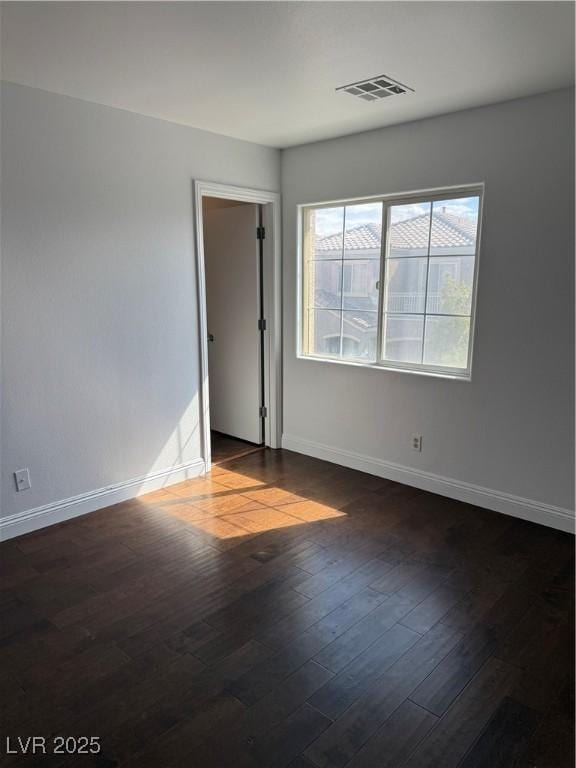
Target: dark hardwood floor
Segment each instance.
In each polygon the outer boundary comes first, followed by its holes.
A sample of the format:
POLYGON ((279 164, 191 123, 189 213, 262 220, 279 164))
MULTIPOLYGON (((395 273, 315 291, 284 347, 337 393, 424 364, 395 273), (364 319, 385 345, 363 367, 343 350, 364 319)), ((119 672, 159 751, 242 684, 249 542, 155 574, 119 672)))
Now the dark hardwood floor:
POLYGON ((236 458, 240 458, 264 449, 263 446, 258 445, 231 437, 214 431, 211 431, 211 441, 212 465, 218 465, 236 458))
POLYGON ((0 638, 2 750, 5 737, 44 735, 50 752, 53 735, 100 737, 100 755, 3 755, 4 765, 238 768, 567 768, 574 765, 573 694, 573 539, 568 535, 285 451, 264 450, 216 466, 210 475, 1 544, 0 638))

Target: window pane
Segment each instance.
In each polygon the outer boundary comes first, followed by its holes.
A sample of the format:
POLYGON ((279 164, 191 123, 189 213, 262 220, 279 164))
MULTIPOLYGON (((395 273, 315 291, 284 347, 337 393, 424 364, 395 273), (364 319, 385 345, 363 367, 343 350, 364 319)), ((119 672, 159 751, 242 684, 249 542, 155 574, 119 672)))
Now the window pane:
POLYGON ((344 263, 343 292, 343 305, 345 309, 377 311, 378 307, 378 293, 376 286, 379 279, 380 261, 372 259, 365 261, 352 261, 344 263))
POLYGON ((423 326, 424 321, 422 316, 399 315, 385 315, 383 350, 384 359, 400 362, 421 363, 422 354, 423 326))
POLYGON ((426 203, 395 205, 390 207, 389 212, 388 257, 427 256, 430 231, 430 221, 431 203, 426 203))
POLYGON ((469 315, 471 310, 474 270, 474 256, 453 256, 451 257, 438 257, 430 260, 429 267, 426 312, 431 313, 469 315))
POLYGON ((427 316, 426 321, 424 352, 424 364, 458 368, 467 368, 470 318, 452 317, 441 317, 427 316))
POLYGON ((334 204, 326 207, 302 208, 303 254, 301 295, 302 299, 302 348, 304 353, 318 357, 373 363, 378 359, 399 365, 451 369, 458 373, 467 368, 475 271, 480 194, 474 191, 467 196, 454 196, 447 199, 407 202, 408 198, 364 203, 334 204), (381 265, 383 240, 382 217, 385 208, 387 225, 385 263, 381 265), (381 338, 381 349, 376 349, 381 338))
POLYGON ((466 197, 434 202, 431 232, 431 243, 430 256, 449 254, 473 255, 475 253, 479 197, 466 197))
POLYGON ((405 259, 389 258, 386 263, 386 278, 385 311, 396 313, 423 313, 425 305, 427 258, 417 258, 405 259))
POLYGON ((376 360, 377 320, 377 312, 362 312, 344 311, 343 316, 342 358, 359 359, 369 362, 376 360))
POLYGON ((308 314, 308 327, 307 331, 308 345, 307 353, 313 355, 338 357, 340 353, 340 336, 341 314, 342 313, 330 310, 311 310, 308 314))
POLYGON ((308 276, 308 293, 309 307, 326 308, 341 310, 341 293, 342 261, 312 261, 309 263, 308 276))
POLYGON ((345 242, 344 259, 380 259, 381 249, 382 202, 346 206, 345 217, 345 242))
POLYGON ((342 259, 344 216, 344 206, 331 208, 306 209, 304 237, 305 256, 309 259, 342 259))

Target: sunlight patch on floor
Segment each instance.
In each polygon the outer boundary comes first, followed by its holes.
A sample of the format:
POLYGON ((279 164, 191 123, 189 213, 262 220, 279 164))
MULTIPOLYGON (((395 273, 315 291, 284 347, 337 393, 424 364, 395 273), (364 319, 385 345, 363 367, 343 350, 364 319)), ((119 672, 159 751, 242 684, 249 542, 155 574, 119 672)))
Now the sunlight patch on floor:
POLYGON ((250 536, 268 531, 344 517, 345 513, 331 506, 308 499, 304 496, 254 478, 242 473, 219 469, 217 473, 188 481, 140 497, 139 501, 159 509, 170 515, 187 523, 197 530, 221 540, 250 536))

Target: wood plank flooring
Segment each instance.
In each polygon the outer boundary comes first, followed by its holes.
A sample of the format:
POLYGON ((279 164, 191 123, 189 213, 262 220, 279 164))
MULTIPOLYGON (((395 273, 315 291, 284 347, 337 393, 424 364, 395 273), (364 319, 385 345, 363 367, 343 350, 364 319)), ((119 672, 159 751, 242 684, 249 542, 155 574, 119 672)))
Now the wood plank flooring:
POLYGON ((230 460, 243 457, 261 450, 263 450, 263 446, 258 445, 241 440, 238 440, 227 435, 212 431, 211 436, 212 465, 219 465, 230 460))
POLYGON ((99 736, 102 750, 99 755, 2 755, 4 765, 168 768, 562 768, 574 765, 573 541, 571 536, 286 451, 263 450, 232 460, 233 444, 220 451, 229 457, 209 475, 0 544, 0 688, 1 749, 6 752, 5 737, 45 736, 50 753, 53 736, 99 736))

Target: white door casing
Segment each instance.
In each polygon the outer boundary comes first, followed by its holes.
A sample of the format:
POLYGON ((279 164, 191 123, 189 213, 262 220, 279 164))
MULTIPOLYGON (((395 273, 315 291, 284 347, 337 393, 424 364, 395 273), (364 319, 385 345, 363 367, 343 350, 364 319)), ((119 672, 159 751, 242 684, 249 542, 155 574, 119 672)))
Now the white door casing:
POLYGON ((203 212, 209 368, 209 389, 211 429, 254 443, 262 442, 261 417, 259 413, 261 393, 260 337, 258 326, 260 300, 259 281, 259 246, 256 234, 258 225, 258 206, 252 202, 231 207, 215 208, 205 207, 203 212))
POLYGON ((211 467, 209 384, 208 365, 208 341, 203 230, 203 197, 214 197, 262 204, 262 222, 265 226, 263 280, 264 316, 266 320, 266 330, 264 334, 264 368, 265 402, 267 414, 264 424, 264 441, 266 446, 278 449, 281 445, 282 425, 281 421, 282 403, 282 349, 281 326, 281 225, 280 196, 278 192, 241 187, 215 182, 197 180, 193 182, 196 243, 196 265, 197 269, 200 342, 200 380, 199 384, 200 412, 200 429, 202 437, 202 454, 207 472, 211 467))

